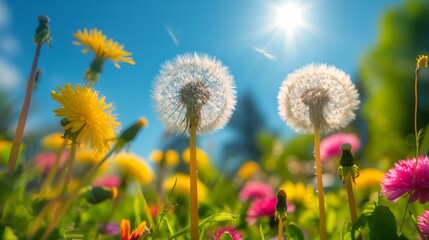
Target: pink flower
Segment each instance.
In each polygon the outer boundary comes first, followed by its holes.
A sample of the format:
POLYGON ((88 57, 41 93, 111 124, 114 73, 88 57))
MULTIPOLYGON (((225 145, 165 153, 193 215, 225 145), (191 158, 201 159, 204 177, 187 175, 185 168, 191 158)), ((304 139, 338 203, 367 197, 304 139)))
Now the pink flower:
POLYGON ((239 194, 239 199, 243 202, 249 200, 272 197, 275 196, 275 192, 271 186, 263 182, 256 181, 252 181, 245 184, 243 188, 241 190, 239 194))
POLYGON ((104 224, 99 224, 98 228, 101 230, 105 229, 105 234, 108 235, 118 235, 120 231, 120 226, 118 224, 111 222, 106 224, 108 225, 105 227, 104 228, 104 224))
POLYGON ((340 157, 341 155, 340 145, 344 143, 348 143, 352 145, 352 150, 351 148, 352 153, 353 153, 357 152, 360 148, 361 144, 359 139, 355 134, 351 133, 336 133, 330 135, 322 140, 320 144, 320 148, 321 160, 323 161, 327 161, 335 157, 340 157))
POLYGON ((121 184, 121 179, 119 176, 113 175, 109 175, 107 176, 103 176, 98 178, 94 181, 92 185, 95 186, 105 187, 112 188, 114 187, 119 188, 121 184))
MULTIPOLYGON (((429 236, 429 212, 427 209, 422 215, 417 217, 417 224, 419 228, 423 234, 426 238, 429 236)), ((420 240, 420 237, 419 238, 420 240)))
MULTIPOLYGON (((257 220, 263 217, 270 217, 274 218, 275 217, 275 213, 277 201, 277 197, 269 197, 271 198, 258 199, 254 200, 247 211, 246 221, 248 225, 251 225, 257 222, 257 220)), ((287 206, 287 213, 291 213, 295 211, 295 206, 293 205, 287 200, 286 202, 287 206)))
MULTIPOLYGON (((385 175, 381 182, 381 186, 383 194, 390 201, 396 202, 399 198, 408 193, 409 193, 412 187, 413 175, 416 163, 415 158, 410 160, 401 160, 394 165, 385 175)), ((420 156, 418 159, 418 164, 416 174, 414 190, 413 194, 410 199, 410 202, 414 202, 418 199, 420 203, 424 203, 429 201, 429 160, 427 156, 420 156)))
POLYGON ((231 226, 227 227, 222 227, 218 233, 214 235, 213 236, 213 240, 217 240, 221 239, 222 236, 226 234, 230 236, 230 239, 235 240, 243 240, 243 234, 239 231, 235 229, 231 226))
MULTIPOLYGON (((46 173, 48 173, 53 166, 55 162, 56 158, 58 154, 56 153, 46 152, 42 152, 44 153, 39 153, 35 158, 35 167, 45 172, 46 173)), ((58 168, 62 167, 69 155, 69 151, 65 151, 62 155, 60 160, 58 168)))

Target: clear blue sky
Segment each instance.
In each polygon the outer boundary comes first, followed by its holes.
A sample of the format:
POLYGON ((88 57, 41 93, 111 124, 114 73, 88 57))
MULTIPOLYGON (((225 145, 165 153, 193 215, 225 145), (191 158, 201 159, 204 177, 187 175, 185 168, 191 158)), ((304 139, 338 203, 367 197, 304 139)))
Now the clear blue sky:
MULTIPOLYGON (((302 20, 313 26, 313 30, 297 27, 294 33, 294 44, 285 45, 285 34, 269 28, 277 16, 271 6, 279 5, 282 1, 250 0, 177 1, 172 0, 146 1, 139 0, 117 1, 108 0, 86 1, 81 0, 67 1, 41 0, 36 1, 0 0, 0 89, 5 90, 15 99, 24 94, 25 79, 29 73, 35 47, 31 39, 36 27, 38 15, 49 15, 54 48, 43 47, 38 67, 43 69, 42 80, 34 94, 27 130, 54 125, 59 130, 59 120, 51 111, 59 106, 50 97, 50 91, 65 83, 82 83, 83 75, 93 57, 92 53, 81 55, 81 48, 73 45, 72 33, 85 28, 98 28, 109 37, 124 45, 126 50, 132 52, 136 65, 121 64, 122 69, 116 69, 110 61, 106 63, 96 88, 106 97, 107 101, 115 104, 118 117, 124 127, 142 115, 148 119, 149 125, 130 149, 145 157, 159 144, 163 130, 163 124, 154 112, 151 95, 153 81, 163 62, 185 52, 200 52, 215 56, 229 67, 234 78, 239 96, 247 90, 253 93, 269 127, 283 132, 285 138, 293 133, 280 119, 277 112, 277 94, 279 86, 288 73, 308 63, 325 63, 335 65, 354 77, 357 71, 361 57, 376 41, 380 17, 386 9, 402 4, 400 0, 379 0, 347 1, 333 0, 293 1, 307 7, 302 20), (271 54, 272 59, 261 53, 258 49, 271 54)), ((221 146, 222 131, 203 137, 221 146)), ((16 105, 17 111, 21 106, 21 102, 16 105)))

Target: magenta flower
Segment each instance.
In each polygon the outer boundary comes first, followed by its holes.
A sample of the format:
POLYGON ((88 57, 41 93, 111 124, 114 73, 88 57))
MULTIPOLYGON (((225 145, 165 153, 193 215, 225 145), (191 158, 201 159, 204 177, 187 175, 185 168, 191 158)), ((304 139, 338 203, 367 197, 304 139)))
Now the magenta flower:
MULTIPOLYGON (((44 152, 43 153, 39 153, 35 158, 35 166, 40 170, 46 173, 48 173, 54 164, 58 153, 44 152)), ((69 151, 65 151, 62 155, 59 164, 58 168, 62 167, 69 155, 69 151)))
POLYGON ((239 199, 243 202, 245 201, 258 199, 263 198, 269 198, 275 196, 275 192, 271 186, 263 182, 257 181, 254 181, 246 183, 239 193, 239 199))
MULTIPOLYGON (((404 195, 410 192, 412 187, 413 175, 416 163, 415 158, 408 160, 401 160, 394 165, 385 175, 381 182, 381 186, 383 195, 386 196, 389 201, 395 202, 404 195)), ((409 201, 412 202, 416 201, 418 199, 420 203, 424 203, 429 201, 429 160, 427 156, 420 156, 418 159, 418 164, 416 172, 414 191, 409 201)))
POLYGON ((360 148, 361 144, 359 138, 353 133, 336 133, 328 136, 323 139, 320 144, 320 148, 321 160, 323 161, 327 161, 335 157, 340 157, 341 155, 340 145, 344 143, 348 143, 352 145, 352 150, 351 148, 352 153, 353 153, 357 152, 360 148))
POLYGON ((98 186, 103 187, 112 188, 114 187, 119 188, 121 184, 121 179, 119 176, 113 175, 108 175, 106 176, 102 176, 98 178, 94 181, 92 185, 94 186, 98 186))
MULTIPOLYGON (((258 219, 265 217, 270 217, 274 218, 275 217, 275 213, 277 201, 277 197, 269 197, 271 198, 266 198, 262 199, 262 198, 254 200, 247 211, 246 221, 248 225, 251 225, 257 222, 258 219)), ((286 199, 287 209, 287 213, 291 213, 295 211, 295 206, 292 204, 287 200, 286 199)))
MULTIPOLYGON (((422 215, 417 217, 418 222, 417 223, 418 226, 421 231, 426 238, 429 237, 429 212, 427 209, 422 215)), ((419 238, 420 240, 420 237, 419 238)))
POLYGON ((114 235, 118 235, 120 232, 120 226, 116 223, 111 222, 106 224, 108 225, 106 226, 103 225, 105 224, 99 224, 98 229, 101 230, 105 229, 105 230, 104 234, 113 236, 114 235))
POLYGON ((213 240, 217 240, 221 239, 222 236, 225 235, 225 234, 230 236, 230 239, 235 240, 243 240, 243 234, 239 231, 235 229, 231 226, 227 227, 222 227, 218 233, 214 235, 213 236, 213 240))

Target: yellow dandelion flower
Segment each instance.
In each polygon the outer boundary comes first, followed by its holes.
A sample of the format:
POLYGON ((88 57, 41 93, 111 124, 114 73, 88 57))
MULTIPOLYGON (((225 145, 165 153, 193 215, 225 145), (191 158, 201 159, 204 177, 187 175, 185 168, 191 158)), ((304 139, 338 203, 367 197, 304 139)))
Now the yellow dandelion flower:
POLYGON ((61 121, 65 131, 65 136, 75 143, 80 143, 84 144, 89 143, 99 155, 105 154, 110 149, 111 141, 116 138, 115 132, 116 133, 120 125, 116 120, 115 115, 112 114, 113 108, 113 104, 110 103, 106 104, 104 97, 100 98, 97 92, 88 87, 82 87, 78 85, 74 87, 70 84, 66 84, 64 88, 58 87, 58 91, 52 91, 51 95, 53 99, 62 105, 62 106, 54 111, 56 116, 63 117, 65 118, 61 121))
POLYGON ((98 80, 98 76, 101 72, 104 61, 110 58, 114 64, 118 68, 120 68, 118 62, 123 62, 128 63, 134 65, 135 63, 131 57, 132 53, 124 50, 122 45, 112 39, 108 39, 100 30, 94 29, 89 30, 85 29, 82 31, 80 30, 72 35, 78 40, 73 42, 74 45, 87 47, 82 50, 83 53, 88 53, 91 49, 95 54, 95 59, 94 59, 85 75, 85 79, 89 81, 90 84, 94 83, 98 80))
POLYGON ((7 163, 8 159, 12 146, 12 142, 5 140, 0 140, 0 165, 5 164, 7 163))
POLYGON ((150 159, 154 162, 160 165, 164 165, 168 167, 172 167, 176 166, 179 162, 179 155, 176 151, 172 149, 168 149, 165 153, 160 150, 156 150, 152 151, 151 156, 150 154, 150 159))
MULTIPOLYGON (((101 159, 102 158, 98 157, 96 153, 92 150, 88 148, 81 148, 76 151, 75 161, 79 163, 88 164, 93 165, 98 163, 101 159)), ((101 165, 104 166, 105 164, 101 165)))
POLYGON ((365 188, 379 187, 380 183, 383 178, 385 174, 385 173, 377 169, 369 168, 365 169, 359 171, 359 177, 355 179, 356 184, 356 188, 362 189, 365 188))
POLYGON ((279 189, 283 189, 287 192, 288 200, 298 206, 302 206, 308 209, 312 209, 317 202, 317 201, 315 197, 315 191, 312 185, 301 182, 292 183, 291 181, 287 181, 287 182, 282 185, 281 185, 279 189))
POLYGON ((64 134, 63 133, 55 132, 53 133, 52 133, 43 137, 41 143, 42 147, 49 150, 59 150, 65 141, 67 141, 66 144, 66 146, 70 146, 71 142, 67 139, 63 138, 64 134))
POLYGON ((165 152, 164 156, 165 160, 167 166, 170 167, 176 166, 179 162, 179 155, 176 150, 171 149, 169 149, 165 152))
MULTIPOLYGON (((177 181, 176 186, 174 190, 174 193, 183 196, 189 196, 190 192, 190 176, 185 174, 179 173, 175 175, 174 175, 167 179, 163 182, 163 190, 166 191, 170 191, 173 187, 176 179, 177 177, 177 181)), ((198 202, 202 202, 206 200, 208 196, 208 188, 199 180, 197 181, 198 195, 198 202)))
MULTIPOLYGON (((210 158, 208 154, 203 150, 199 148, 197 148, 196 153, 198 165, 199 167, 204 168, 210 165, 210 158)), ((190 149, 189 147, 185 149, 182 154, 182 157, 185 163, 189 164, 190 160, 190 149)))
POLYGON ((149 184, 153 181, 154 177, 154 173, 152 169, 146 163, 144 159, 134 154, 130 153, 122 152, 115 156, 114 159, 115 166, 119 167, 122 173, 126 175, 131 177, 138 182, 143 185, 149 184))
POLYGON ((424 68, 422 67, 427 67, 428 57, 427 55, 418 55, 420 56, 416 59, 417 61, 416 66, 417 64, 417 69, 424 68))
POLYGON ((153 151, 152 151, 150 155, 150 159, 155 163, 160 164, 163 158, 163 154, 164 155, 162 151, 160 150, 155 150, 153 151))
POLYGON ((260 168, 258 164, 256 162, 252 161, 247 161, 249 162, 246 162, 238 169, 237 174, 238 177, 243 180, 247 180, 258 172, 260 168))

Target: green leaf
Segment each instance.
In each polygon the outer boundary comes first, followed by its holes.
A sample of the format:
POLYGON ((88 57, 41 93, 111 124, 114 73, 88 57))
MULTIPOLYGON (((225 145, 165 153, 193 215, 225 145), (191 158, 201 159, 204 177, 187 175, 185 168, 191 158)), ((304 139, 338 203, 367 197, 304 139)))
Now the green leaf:
POLYGON ((2 219, 4 224, 11 227, 18 233, 18 237, 23 237, 26 233, 30 222, 32 218, 31 209, 27 206, 21 202, 16 199, 15 197, 11 197, 6 203, 5 205, 2 219))
POLYGON ((167 227, 170 234, 171 235, 175 234, 174 233, 173 227, 172 227, 167 218, 164 218, 163 220, 165 223, 167 227))
POLYGON ((369 216, 368 221, 369 230, 371 239, 389 239, 393 240, 398 239, 396 223, 395 217, 388 207, 380 205, 375 208, 373 213, 369 216))
POLYGON ((304 240, 304 234, 302 230, 298 225, 293 222, 290 222, 288 225, 288 229, 289 235, 288 239, 295 240, 304 240))
MULTIPOLYGON (((232 221, 236 220, 238 217, 237 215, 233 215, 228 213, 216 213, 198 222, 200 223, 198 224, 199 228, 201 228, 206 224, 212 223, 216 223, 232 221)), ((173 235, 168 238, 169 240, 172 239, 176 238, 179 236, 186 234, 190 232, 190 225, 189 225, 184 228, 183 228, 178 231, 173 235)))
POLYGON ((348 240, 355 240, 361 233, 363 229, 367 223, 369 218, 373 213, 376 207, 376 203, 372 202, 364 209, 362 213, 357 220, 356 223, 351 226, 351 228, 350 232, 345 232, 343 236, 343 239, 348 240))

